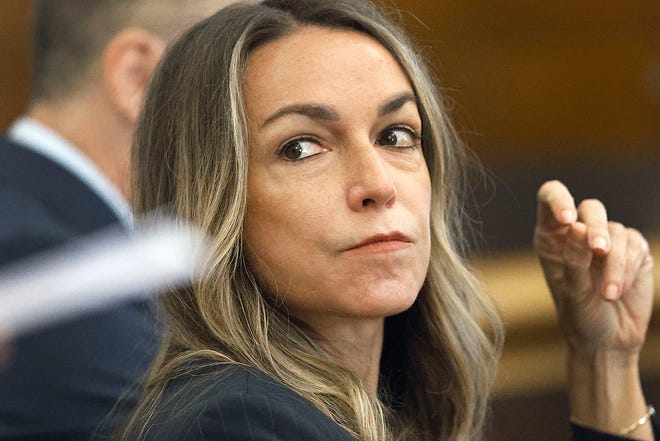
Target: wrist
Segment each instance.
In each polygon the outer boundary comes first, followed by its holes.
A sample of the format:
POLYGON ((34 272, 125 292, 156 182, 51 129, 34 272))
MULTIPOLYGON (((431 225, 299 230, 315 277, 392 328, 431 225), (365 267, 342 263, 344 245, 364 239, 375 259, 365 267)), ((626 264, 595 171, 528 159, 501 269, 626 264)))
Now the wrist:
MULTIPOLYGON (((648 411, 640 383, 638 364, 639 354, 635 351, 576 351, 569 349, 567 360, 569 395, 572 420, 580 424, 599 431, 616 434, 636 421, 648 411)), ((638 426, 631 434, 640 439, 652 439, 650 424, 638 426)))
POLYGON ((628 373, 638 372, 640 349, 605 349, 587 346, 568 345, 567 358, 568 366, 581 370, 595 373, 600 372, 606 373, 614 370, 628 373))

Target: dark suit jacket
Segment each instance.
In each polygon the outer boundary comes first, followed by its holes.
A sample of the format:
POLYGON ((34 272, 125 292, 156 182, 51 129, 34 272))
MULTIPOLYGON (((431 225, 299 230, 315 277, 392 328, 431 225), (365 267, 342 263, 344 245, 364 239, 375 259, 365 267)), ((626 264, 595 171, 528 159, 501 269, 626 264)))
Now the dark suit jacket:
MULTIPOLYGON (((133 303, 45 329, 12 341, 12 359, 0 372, 0 441, 33 440, 50 441, 61 440, 74 441, 89 440, 97 425, 113 407, 118 397, 142 376, 154 356, 158 340, 158 331, 155 318, 155 305, 151 303, 133 303)), ((104 203, 84 184, 57 164, 31 151, 16 145, 0 136, 0 267, 30 255, 62 244, 83 235, 116 223, 118 219, 104 203)), ((136 389, 127 394, 126 406, 130 406, 138 397, 136 389)))
MULTIPOLYGON (((198 362, 184 367, 167 386, 146 431, 128 438, 143 441, 355 441, 347 432, 297 393, 257 370, 240 365, 210 366, 198 362)), ((627 439, 572 425, 572 441, 623 441, 627 439)))
MULTIPOLYGON (((572 441, 628 441, 631 439, 609 434, 598 432, 582 427, 576 425, 572 425, 572 441)), ((660 427, 654 421, 653 426, 654 436, 656 440, 660 440, 660 427)))
POLYGON ((146 441, 355 441, 347 432, 300 395, 257 370, 237 365, 226 366, 192 367, 169 384, 161 401, 154 420, 149 425, 149 429, 144 437, 135 436, 131 439, 146 441))

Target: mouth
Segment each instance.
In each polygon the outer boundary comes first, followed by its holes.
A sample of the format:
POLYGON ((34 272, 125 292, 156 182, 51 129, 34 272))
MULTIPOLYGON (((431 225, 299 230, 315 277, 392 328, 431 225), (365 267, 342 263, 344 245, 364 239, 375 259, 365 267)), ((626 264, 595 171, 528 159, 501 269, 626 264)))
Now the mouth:
POLYGON ((400 232, 396 231, 384 234, 377 234, 369 237, 355 245, 345 250, 345 251, 355 253, 377 253, 394 251, 409 247, 413 242, 411 238, 400 232))

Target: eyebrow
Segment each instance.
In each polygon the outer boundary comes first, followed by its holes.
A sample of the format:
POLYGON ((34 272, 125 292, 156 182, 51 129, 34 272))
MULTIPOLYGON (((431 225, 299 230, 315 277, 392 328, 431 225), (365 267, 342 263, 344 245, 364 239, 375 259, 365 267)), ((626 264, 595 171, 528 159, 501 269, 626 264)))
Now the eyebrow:
POLYGON ((415 95, 409 92, 404 92, 400 94, 389 100, 380 106, 378 114, 381 117, 394 112, 398 110, 402 107, 408 102, 412 102, 417 103, 417 99, 415 95))
MULTIPOLYGON (((289 105, 279 109, 267 118, 262 125, 263 127, 282 117, 291 114, 299 114, 315 120, 337 121, 340 120, 339 114, 332 108, 325 105, 309 103, 297 104, 289 105)), ((409 92, 404 92, 397 95, 380 106, 378 112, 379 117, 392 113, 398 110, 408 102, 417 102, 415 95, 409 92)))
POLYGON ((335 110, 327 106, 316 104, 295 104, 286 106, 278 110, 266 119, 262 125, 263 127, 277 119, 289 114, 299 114, 307 117, 311 119, 320 120, 336 121, 340 119, 339 116, 335 110))

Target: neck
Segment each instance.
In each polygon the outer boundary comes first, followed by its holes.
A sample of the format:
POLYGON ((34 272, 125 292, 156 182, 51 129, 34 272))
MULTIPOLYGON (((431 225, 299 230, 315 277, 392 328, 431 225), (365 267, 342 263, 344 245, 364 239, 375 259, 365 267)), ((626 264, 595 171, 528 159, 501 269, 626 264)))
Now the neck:
POLYGON ((324 318, 321 323, 317 322, 312 325, 313 329, 323 331, 317 332, 320 336, 319 343, 337 363, 355 372, 363 381, 366 386, 375 393, 377 392, 384 331, 384 318, 347 320, 342 318, 336 320, 324 318))
POLYGON ((92 96, 84 96, 77 98, 55 103, 45 102, 37 102, 29 109, 28 116, 47 126, 64 138, 89 158, 126 198, 130 198, 129 160, 130 162, 131 128, 110 109, 97 99, 92 96))

